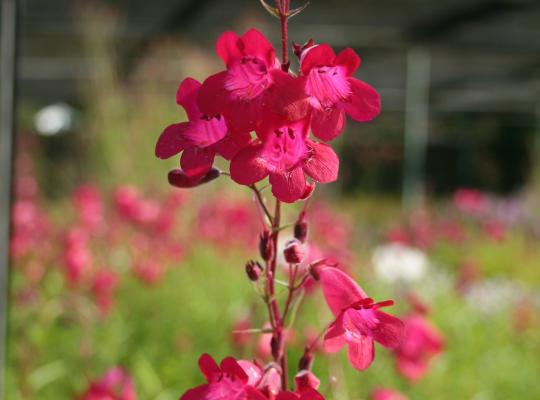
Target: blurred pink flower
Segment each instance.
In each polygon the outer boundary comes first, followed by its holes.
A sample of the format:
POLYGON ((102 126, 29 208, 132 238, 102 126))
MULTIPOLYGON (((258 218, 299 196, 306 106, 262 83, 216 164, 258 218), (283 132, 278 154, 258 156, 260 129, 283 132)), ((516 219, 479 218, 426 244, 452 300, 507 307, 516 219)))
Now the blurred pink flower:
POLYGON ((79 397, 79 400, 136 400, 136 394, 132 379, 124 370, 118 367, 114 367, 109 370, 100 380, 93 382, 85 393, 79 397))

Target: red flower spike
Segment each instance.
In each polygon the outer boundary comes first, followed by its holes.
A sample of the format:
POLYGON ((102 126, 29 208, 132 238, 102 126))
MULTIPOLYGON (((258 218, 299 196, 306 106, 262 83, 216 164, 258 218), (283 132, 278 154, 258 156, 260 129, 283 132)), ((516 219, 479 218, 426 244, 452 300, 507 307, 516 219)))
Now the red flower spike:
POLYGON ((349 360, 354 368, 358 370, 366 370, 374 359, 374 340, 387 348, 395 348, 399 346, 403 335, 403 322, 395 317, 380 311, 379 308, 393 304, 392 300, 375 303, 365 293, 351 278, 339 269, 331 267, 321 268, 318 272, 325 299, 336 319, 329 328, 324 338, 324 346, 326 351, 335 352, 339 350, 347 343, 349 360))

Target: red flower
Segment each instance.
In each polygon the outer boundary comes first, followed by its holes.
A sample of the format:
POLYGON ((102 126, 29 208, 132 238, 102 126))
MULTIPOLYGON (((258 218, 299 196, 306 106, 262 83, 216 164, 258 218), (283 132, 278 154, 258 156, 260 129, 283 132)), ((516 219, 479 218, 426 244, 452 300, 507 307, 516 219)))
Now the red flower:
POLYGON ((211 76, 204 81, 198 99, 199 108, 204 114, 209 115, 224 114, 236 132, 249 132, 255 130, 261 121, 264 109, 268 99, 268 90, 273 84, 275 74, 285 74, 280 68, 280 64, 275 55, 275 50, 267 39, 257 29, 251 29, 240 37, 234 32, 225 32, 218 38, 215 50, 226 66, 226 70, 211 76))
POLYGON ((392 389, 382 388, 377 388, 372 394, 372 400, 408 400, 408 397, 397 391, 392 389))
POLYGON ((360 64, 360 57, 350 48, 344 49, 337 57, 331 47, 325 44, 321 44, 309 48, 304 51, 301 58, 301 70, 305 84, 305 91, 313 108, 311 124, 314 135, 319 138, 326 141, 332 140, 341 133, 345 125, 345 115, 347 114, 356 121, 365 122, 374 119, 380 112, 380 98, 378 93, 368 84, 352 77, 360 64))
POLYGON ((237 361, 231 357, 225 357, 219 366, 217 364, 209 354, 203 354, 199 360, 199 366, 208 383, 189 390, 182 395, 180 400, 266 400, 266 397, 261 394, 254 386, 259 382, 262 376, 262 372, 260 368, 254 364, 246 361, 237 361))
POLYGON ((136 400, 136 396, 132 380, 126 372, 120 368, 114 367, 109 370, 100 380, 92 383, 89 388, 80 398, 80 400, 136 400))
POLYGON ((403 333, 403 323, 397 318, 380 311, 379 308, 393 304, 392 300, 376 303, 347 275, 339 269, 331 267, 326 267, 317 271, 322 287, 325 299, 336 319, 329 328, 324 338, 324 346, 326 351, 335 352, 339 350, 347 343, 349 360, 354 368, 358 370, 366 370, 374 359, 374 340, 387 348, 395 348, 399 346, 403 333))
POLYGON ((324 400, 324 398, 317 390, 320 384, 320 380, 309 370, 302 370, 298 372, 295 378, 296 388, 295 392, 281 392, 276 398, 276 400, 324 400))
POLYGON ((197 80, 190 78, 186 78, 179 87, 177 94, 177 103, 185 109, 189 121, 170 125, 161 134, 156 145, 155 152, 157 157, 165 159, 182 152, 180 163, 184 173, 189 177, 203 177, 211 170, 216 153, 229 160, 247 141, 249 137, 238 135, 232 136, 227 134, 228 130, 226 122, 219 113, 203 114, 199 109, 196 101, 201 85, 197 80))
POLYGON ((242 150, 231 160, 230 171, 232 179, 239 184, 250 185, 263 179, 268 176, 272 189, 272 193, 280 200, 290 203, 310 195, 314 186, 306 182, 306 175, 310 177, 315 181, 324 183, 331 182, 337 179, 339 161, 334 151, 328 145, 312 141, 308 137, 309 122, 307 118, 294 122, 287 122, 275 115, 265 120, 257 130, 258 139, 242 150))
POLYGON ((399 347, 395 349, 397 368, 400 374, 411 381, 416 381, 426 374, 429 366, 429 362, 433 357, 441 352, 444 346, 444 341, 438 329, 431 324, 422 314, 414 313, 408 317, 403 321, 405 326, 403 339, 399 347))

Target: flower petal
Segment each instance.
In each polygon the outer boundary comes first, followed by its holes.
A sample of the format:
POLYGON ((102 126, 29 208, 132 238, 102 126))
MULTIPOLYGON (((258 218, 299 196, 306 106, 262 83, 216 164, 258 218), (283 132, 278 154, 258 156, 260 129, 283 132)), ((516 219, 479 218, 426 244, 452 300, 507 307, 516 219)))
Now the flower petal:
POLYGON ((245 386, 245 392, 246 400, 267 400, 267 397, 263 395, 263 394, 253 387, 249 386, 245 386))
POLYGON ((348 342, 348 357, 351 364, 354 368, 360 371, 366 370, 370 365, 374 358, 374 345, 372 339, 363 335, 354 338, 356 340, 348 342))
POLYGON ((346 76, 350 76, 354 74, 358 68, 361 62, 360 58, 354 50, 350 48, 346 48, 340 52, 335 61, 335 64, 344 67, 346 71, 346 76))
POLYGON ((318 182, 326 183, 335 181, 337 179, 339 167, 339 159, 331 147, 323 143, 312 142, 308 140, 307 144, 310 151, 310 155, 303 166, 304 172, 314 180, 318 182))
POLYGON ((197 120, 201 117, 197 103, 197 98, 201 85, 197 80, 187 77, 189 78, 184 79, 177 90, 176 99, 177 104, 182 106, 185 110, 188 117, 190 121, 197 120))
POLYGON ((205 353, 200 356, 198 362, 199 368, 205 377, 208 382, 214 374, 218 374, 221 372, 219 367, 213 358, 209 354, 205 353))
POLYGON ((225 136, 222 140, 215 144, 215 148, 217 153, 227 160, 230 160, 238 154, 238 152, 244 148, 250 143, 251 139, 251 135, 246 133, 240 134, 231 133, 225 136))
POLYGON ((266 62, 266 66, 270 67, 274 66, 275 62, 275 51, 272 45, 261 32, 256 29, 249 29, 241 38, 241 46, 243 46, 243 50, 246 55, 254 56, 262 59, 266 62))
POLYGON ((188 122, 169 125, 162 133, 156 144, 155 151, 155 155, 160 158, 163 159, 169 158, 184 150, 187 144, 184 138, 184 134, 189 126, 188 122))
POLYGON ((213 117, 224 112, 226 108, 228 99, 228 94, 225 89, 225 81, 227 70, 219 73, 212 75, 205 80, 200 88, 197 100, 198 107, 201 113, 207 116, 213 117))
POLYGON ((346 116, 344 110, 337 108, 333 108, 329 109, 314 109, 313 112, 311 122, 312 133, 318 138, 325 141, 330 141, 337 137, 344 129, 346 116))
POLYGON ((183 152, 180 162, 182 168, 187 176, 192 177, 205 175, 212 167, 215 155, 215 150, 211 148, 204 148, 190 147, 183 152))
POLYGON ((327 303, 334 315, 338 316, 341 312, 352 304, 367 297, 366 293, 346 274, 342 271, 333 267, 327 267, 320 269, 319 276, 324 296, 327 303))
POLYGON ((263 372, 259 366, 251 362, 244 360, 238 360, 237 362, 242 368, 249 378, 247 384, 254 387, 258 384, 262 377, 263 372))
POLYGON ((272 186, 272 193, 280 200, 287 203, 292 203, 300 199, 304 195, 306 186, 306 179, 302 168, 298 167, 284 173, 271 173, 269 180, 272 186))
POLYGON ((180 398, 180 400, 198 400, 205 399, 208 392, 208 384, 205 384, 189 390, 184 393, 180 398))
POLYGON ((242 150, 231 160, 230 169, 231 178, 237 183, 244 185, 250 185, 263 179, 268 175, 268 171, 265 160, 261 158, 260 154, 262 149, 261 144, 251 144, 242 150))
POLYGON ((318 66, 323 65, 329 66, 334 64, 336 57, 334 50, 330 46, 326 44, 320 44, 310 48, 303 54, 301 62, 301 70, 303 75, 307 75, 311 69, 318 66))
POLYGON ((220 367, 223 372, 238 379, 243 383, 247 383, 249 379, 247 374, 244 370, 233 357, 225 357, 220 364, 220 367))
POLYGON ((349 78, 349 82, 352 92, 351 96, 346 100, 348 101, 342 103, 347 114, 353 119, 360 122, 366 122, 372 120, 380 113, 381 107, 380 97, 377 91, 367 83, 353 78, 349 78))
POLYGON ((375 316, 379 322, 375 328, 371 329, 373 339, 382 345, 388 348, 397 348, 400 344, 402 342, 404 330, 404 323, 398 318, 381 311, 375 310, 375 316))
POLYGON ((198 119, 191 121, 189 126, 184 133, 184 137, 188 142, 197 147, 207 147, 218 142, 226 136, 227 132, 227 127, 224 119, 220 116, 216 118, 210 118, 209 120, 203 119, 198 119))
POLYGON ((325 335, 323 344, 325 351, 330 353, 334 353, 340 350, 346 343, 345 336, 344 338, 345 331, 343 325, 343 316, 341 313, 337 318, 331 325, 325 335))
POLYGON ((242 53, 239 46, 239 36, 234 32, 230 31, 226 31, 220 35, 216 43, 216 52, 221 59, 222 59, 226 66, 229 66, 234 60, 238 60, 242 57, 242 53))

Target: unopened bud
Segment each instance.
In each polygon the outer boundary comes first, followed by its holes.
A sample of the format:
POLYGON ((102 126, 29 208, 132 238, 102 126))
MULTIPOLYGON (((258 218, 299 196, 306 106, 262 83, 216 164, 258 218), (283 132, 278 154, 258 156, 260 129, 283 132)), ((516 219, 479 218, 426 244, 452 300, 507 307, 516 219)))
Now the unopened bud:
POLYGON ((305 390, 311 389, 316 390, 320 387, 320 380, 309 370, 300 370, 295 377, 295 381, 297 389, 301 392, 305 390))
POLYGON ((258 262, 251 260, 247 262, 245 267, 246 273, 248 277, 251 281, 258 281, 262 273, 263 269, 263 268, 258 262))
POLYGON ((217 178, 221 175, 221 171, 215 168, 211 168, 205 175, 199 176, 191 176, 187 174, 181 169, 177 169, 171 170, 168 174, 168 180, 171 185, 180 188, 192 188, 209 182, 217 178))
POLYGON ((270 231, 266 230, 260 234, 259 247, 260 254, 263 260, 268 261, 272 258, 273 254, 273 244, 271 239, 271 235, 270 231))
POLYGON ((294 237, 300 241, 301 243, 305 243, 307 238, 308 232, 308 225, 305 211, 302 211, 299 216, 294 226, 294 237))
POLYGON ((297 264, 301 263, 305 255, 305 251, 303 246, 301 242, 297 239, 293 239, 288 242, 287 243, 284 250, 284 256, 287 263, 292 264, 297 264))
POLYGON ((299 371, 306 370, 311 370, 312 365, 313 361, 313 356, 311 351, 307 346, 302 357, 299 362, 298 369, 299 367, 299 371))

